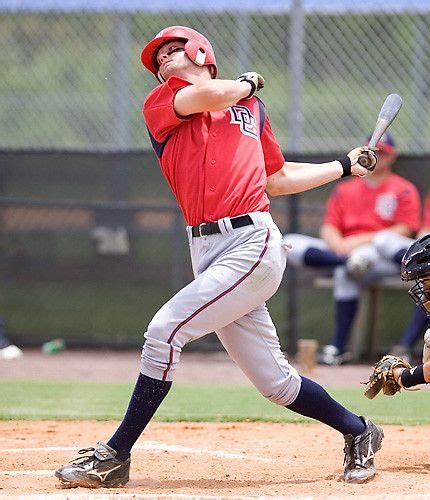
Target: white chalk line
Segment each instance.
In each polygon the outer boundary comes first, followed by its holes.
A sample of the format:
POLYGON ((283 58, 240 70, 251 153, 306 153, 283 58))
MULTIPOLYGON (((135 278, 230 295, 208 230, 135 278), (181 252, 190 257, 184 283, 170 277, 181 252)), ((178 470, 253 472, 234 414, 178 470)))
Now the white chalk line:
MULTIPOLYGON (((261 462, 273 462, 273 459, 251 455, 235 453, 230 453, 221 451, 206 449, 194 448, 149 441, 142 445, 136 445, 134 449, 146 450, 163 452, 168 451, 178 453, 198 454, 212 456, 220 458, 235 460, 251 460, 261 462)), ((77 453, 80 448, 78 447, 46 447, 24 448, 6 448, 0 449, 0 453, 7 453, 11 454, 16 453, 27 453, 36 452, 43 453, 55 451, 68 451, 77 453)), ((53 474, 53 470, 46 471, 42 470, 33 471, 29 470, 18 470, 10 471, 0 470, 0 475, 9 475, 13 476, 24 475, 44 475, 53 474)))
MULTIPOLYGON (((79 493, 57 493, 9 495, 4 495, 0 493, 0 498, 6 498, 9 500, 47 500, 66 500, 70 499, 77 500, 88 500, 88 498, 95 498, 98 500, 106 500, 129 499, 139 500, 150 499, 162 499, 167 498, 171 499, 196 500, 202 499, 245 500, 278 500, 295 498, 293 500, 344 500, 351 497, 355 500, 392 500, 392 495, 388 494, 360 495, 353 495, 344 496, 330 495, 316 496, 312 495, 300 496, 231 496, 200 494, 183 494, 167 493, 163 494, 157 493, 113 493, 109 494, 103 493, 99 494, 92 491, 91 495, 79 493)), ((402 496, 402 500, 423 500, 429 498, 428 494, 407 494, 402 496)))
MULTIPOLYGON (((283 500, 293 497, 273 496, 233 496, 189 494, 176 494, 172 493, 160 494, 153 494, 149 493, 145 494, 118 493, 106 494, 95 494, 91 491, 91 497, 87 494, 72 493, 58 494, 60 493, 50 494, 36 494, 13 496, 15 495, 7 495, 8 500, 34 500, 45 500, 49 497, 49 500, 67 500, 72 498, 74 500, 86 500, 94 498, 98 500, 108 500, 127 499, 142 500, 146 499, 161 500, 167 498, 172 499, 195 500, 206 499, 229 500, 283 500)), ((294 500, 316 500, 317 497, 308 496, 304 497, 300 497, 294 496, 294 500)), ((330 500, 345 500, 344 498, 336 497, 330 497, 330 500)), ((354 500, 360 500, 360 497, 355 497, 354 500)), ((0 494, 0 498, 2 498, 3 494, 0 494)), ((317 499, 321 500, 321 496, 317 499)))
POLYGON ((42 476, 43 475, 53 475, 55 471, 53 470, 15 470, 11 471, 3 470, 4 471, 0 471, 0 475, 11 476, 32 475, 42 476))
MULTIPOLYGON (((59 494, 61 493, 49 494, 37 494, 21 495, 17 496, 13 495, 7 495, 7 500, 21 500, 25 497, 25 500, 45 500, 49 497, 49 500, 67 500, 71 498, 75 500, 86 500, 94 498, 98 500, 106 500, 129 499, 139 500, 148 499, 162 499, 167 498, 171 499, 196 500, 204 499, 247 500, 281 500, 288 497, 271 496, 273 497, 263 496, 257 496, 253 497, 245 496, 228 496, 212 495, 176 494, 172 493, 160 494, 153 494, 149 493, 145 494, 118 493, 106 494, 99 494, 91 492, 90 496, 87 494, 71 493, 59 494)), ((314 497, 305 496, 307 497, 294 497, 294 500, 313 500, 314 497)), ((329 500, 345 500, 334 497, 329 500)), ((0 498, 2 498, 3 494, 0 494, 0 498)))

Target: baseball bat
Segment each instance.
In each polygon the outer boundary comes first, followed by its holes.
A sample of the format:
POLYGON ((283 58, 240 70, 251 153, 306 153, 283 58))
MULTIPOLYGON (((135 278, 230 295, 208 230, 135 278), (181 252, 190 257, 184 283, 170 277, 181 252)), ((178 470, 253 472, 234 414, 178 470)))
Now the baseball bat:
MULTIPOLYGON (((389 94, 382 106, 377 119, 375 127, 368 145, 369 149, 375 149, 382 136, 398 114, 403 102, 402 98, 397 94, 389 94)), ((367 154, 363 154, 359 156, 358 163, 367 169, 371 164, 371 160, 367 154)))

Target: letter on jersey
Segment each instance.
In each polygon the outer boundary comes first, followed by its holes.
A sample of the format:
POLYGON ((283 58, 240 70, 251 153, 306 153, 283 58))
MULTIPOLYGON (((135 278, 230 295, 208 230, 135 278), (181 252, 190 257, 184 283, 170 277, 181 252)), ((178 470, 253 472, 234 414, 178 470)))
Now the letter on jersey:
POLYGON ((239 125, 241 130, 242 134, 252 137, 258 140, 257 122, 255 117, 247 107, 239 105, 234 105, 229 108, 231 116, 231 123, 239 125))

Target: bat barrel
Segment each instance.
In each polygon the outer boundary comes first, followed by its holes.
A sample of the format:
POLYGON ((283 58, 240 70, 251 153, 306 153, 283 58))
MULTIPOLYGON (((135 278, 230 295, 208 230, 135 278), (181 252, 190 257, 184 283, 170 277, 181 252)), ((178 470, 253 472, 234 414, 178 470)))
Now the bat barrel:
POLYGON ((383 119, 391 123, 394 119, 399 111, 402 105, 403 101, 401 97, 397 94, 391 94, 387 96, 387 97, 382 107, 378 118, 383 119))
POLYGON ((397 94, 389 94, 386 99, 380 110, 374 131, 368 145, 371 148, 375 148, 377 144, 380 140, 382 136, 386 131, 397 115, 402 105, 403 101, 401 97, 397 94))

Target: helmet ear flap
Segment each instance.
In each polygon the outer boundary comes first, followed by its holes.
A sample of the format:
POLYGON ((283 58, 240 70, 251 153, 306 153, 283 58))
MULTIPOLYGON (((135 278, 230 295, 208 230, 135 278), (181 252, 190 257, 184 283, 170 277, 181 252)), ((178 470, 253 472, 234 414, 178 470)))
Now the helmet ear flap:
POLYGON ((201 66, 205 65, 206 60, 207 56, 205 48, 201 44, 196 41, 192 40, 188 40, 185 45, 185 51, 188 56, 196 65, 201 66))

